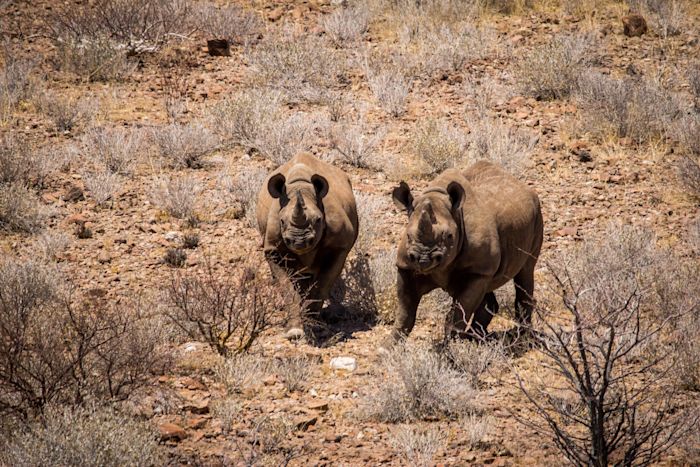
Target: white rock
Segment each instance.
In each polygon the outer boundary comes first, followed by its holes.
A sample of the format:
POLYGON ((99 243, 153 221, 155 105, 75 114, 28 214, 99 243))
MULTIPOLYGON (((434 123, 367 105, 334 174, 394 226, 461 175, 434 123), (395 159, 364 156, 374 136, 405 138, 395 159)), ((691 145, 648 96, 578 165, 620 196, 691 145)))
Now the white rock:
POLYGON ((357 367, 356 359, 352 357, 336 357, 330 360, 330 365, 331 369, 344 370, 351 372, 355 370, 357 367))
POLYGON ((168 241, 177 241, 180 237, 180 233, 176 231, 170 231, 164 234, 164 238, 168 241))

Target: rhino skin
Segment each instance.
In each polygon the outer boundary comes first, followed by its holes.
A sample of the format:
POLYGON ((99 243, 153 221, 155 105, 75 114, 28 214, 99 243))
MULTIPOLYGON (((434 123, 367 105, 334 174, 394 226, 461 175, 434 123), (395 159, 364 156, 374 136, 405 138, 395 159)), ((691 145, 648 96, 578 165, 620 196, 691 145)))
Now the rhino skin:
POLYGON ((533 305, 534 271, 543 240, 543 221, 538 196, 533 190, 494 164, 482 161, 474 164, 464 171, 448 169, 433 180, 424 192, 414 199, 407 184, 403 181, 392 193, 395 204, 408 213, 408 224, 399 244, 397 259, 398 276, 397 289, 399 305, 394 328, 386 346, 408 336, 415 324, 416 312, 422 296, 439 287, 448 292, 453 299, 452 309, 446 320, 446 335, 451 337, 484 338, 491 319, 498 309, 498 303, 493 292, 513 278, 516 292, 515 304, 518 329, 530 330, 533 305))
POLYGON ((258 195, 256 217, 262 240, 264 253, 275 278, 290 277, 300 298, 306 301, 302 314, 292 317, 287 334, 289 339, 303 337, 307 314, 312 317, 319 316, 323 300, 328 298, 332 285, 341 273, 344 263, 358 236, 358 216, 350 179, 343 171, 306 153, 300 153, 271 173, 267 178, 258 195))

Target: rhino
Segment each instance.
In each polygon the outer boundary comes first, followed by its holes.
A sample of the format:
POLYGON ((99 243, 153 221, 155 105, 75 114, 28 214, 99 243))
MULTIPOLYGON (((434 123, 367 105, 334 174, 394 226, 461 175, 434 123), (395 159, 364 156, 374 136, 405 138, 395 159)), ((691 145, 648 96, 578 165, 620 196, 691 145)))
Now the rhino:
POLYGON ((320 314, 322 302, 329 297, 331 288, 343 269, 344 263, 358 236, 358 217, 354 195, 349 177, 341 170, 306 153, 300 153, 269 174, 258 195, 256 217, 265 255, 275 278, 289 277, 293 283, 299 298, 306 302, 300 313, 291 319, 286 334, 290 340, 304 337, 304 326, 309 316, 314 317, 320 314))
POLYGON ((513 278, 516 291, 515 303, 516 317, 521 329, 530 329, 533 305, 534 271, 543 240, 543 220, 538 196, 534 191, 496 165, 481 160, 463 171, 448 169, 434 179, 422 193, 414 198, 408 185, 403 181, 391 192, 394 203, 408 215, 408 223, 399 243, 397 258, 397 290, 399 304, 394 328, 383 349, 408 336, 415 324, 416 311, 422 296, 437 288, 445 290, 453 299, 452 309, 446 319, 446 337, 484 338, 489 324, 499 305, 493 292, 513 278))

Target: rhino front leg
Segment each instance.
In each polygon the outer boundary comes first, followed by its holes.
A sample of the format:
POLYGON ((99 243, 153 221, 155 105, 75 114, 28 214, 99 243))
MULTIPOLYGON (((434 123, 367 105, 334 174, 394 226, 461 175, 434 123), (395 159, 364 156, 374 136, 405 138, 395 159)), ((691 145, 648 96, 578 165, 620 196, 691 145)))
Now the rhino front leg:
POLYGON ((446 320, 446 336, 455 337, 470 337, 475 336, 475 324, 478 324, 479 330, 485 333, 486 327, 490 321, 490 315, 486 321, 486 309, 491 301, 495 302, 495 296, 492 292, 487 295, 488 286, 491 281, 487 278, 479 278, 471 281, 468 284, 462 291, 455 295, 451 313, 446 320), (467 327, 473 316, 474 318, 471 329, 467 327))
POLYGON ((421 298, 424 293, 416 282, 413 275, 410 271, 398 268, 397 283, 398 307, 395 318, 394 327, 391 333, 381 346, 379 351, 387 351, 397 342, 409 335, 415 325, 416 313, 421 298))

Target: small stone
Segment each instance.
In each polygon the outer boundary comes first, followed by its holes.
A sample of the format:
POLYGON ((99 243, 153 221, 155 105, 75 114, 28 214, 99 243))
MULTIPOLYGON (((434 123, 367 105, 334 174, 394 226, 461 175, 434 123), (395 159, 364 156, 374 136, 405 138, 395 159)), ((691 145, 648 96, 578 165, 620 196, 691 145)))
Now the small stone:
POLYGON ((161 440, 165 441, 169 440, 180 441, 186 438, 187 434, 183 428, 176 424, 172 423, 164 423, 160 425, 159 424, 158 429, 160 434, 161 440))
POLYGON ((307 407, 312 410, 323 412, 327 411, 329 407, 329 405, 327 401, 315 401, 317 402, 313 402, 307 407))
POLYGON ((647 24, 643 16, 636 14, 631 14, 622 18, 624 35, 628 37, 637 37, 641 36, 646 33, 648 29, 647 24))
POLYGON ((227 39, 212 39, 207 41, 207 48, 209 56, 230 56, 230 45, 227 39))
POLYGON ((103 252, 99 254, 97 259, 100 264, 105 264, 111 262, 112 258, 110 254, 106 252, 103 252))
POLYGON ((190 429, 199 429, 203 428, 206 423, 208 419, 204 417, 196 417, 188 419, 187 423, 187 427, 190 429))
POLYGON ((560 236, 575 236, 579 233, 575 227, 565 227, 563 228, 558 230, 557 233, 560 236))
POLYGON ((195 414, 206 414, 210 412, 209 406, 209 402, 208 398, 203 400, 196 400, 190 401, 182 405, 182 410, 195 414))
POLYGON ((170 231, 166 233, 165 233, 164 237, 167 241, 174 242, 178 241, 180 238, 180 233, 176 231, 170 231))
POLYGON ((330 360, 330 365, 331 369, 338 370, 343 370, 351 372, 355 370, 357 367, 356 359, 352 357, 336 357, 330 360))
POLYGON ((294 425, 297 430, 304 431, 308 430, 309 427, 314 425, 318 422, 318 417, 316 416, 303 415, 298 417, 294 421, 294 425))
POLYGON ((76 186, 72 186, 72 187, 68 189, 66 193, 61 198, 66 202, 74 202, 81 201, 85 199, 84 194, 82 189, 76 186))

